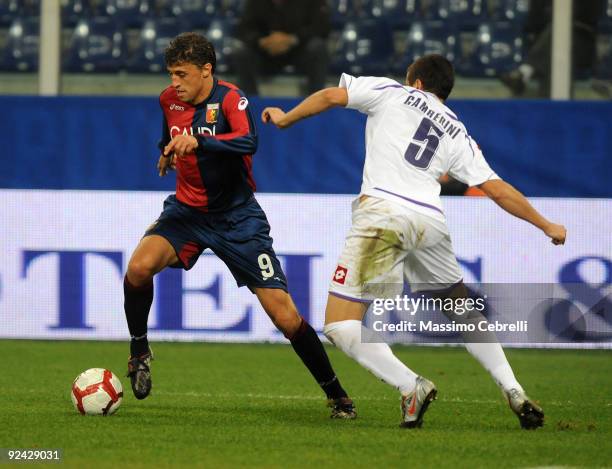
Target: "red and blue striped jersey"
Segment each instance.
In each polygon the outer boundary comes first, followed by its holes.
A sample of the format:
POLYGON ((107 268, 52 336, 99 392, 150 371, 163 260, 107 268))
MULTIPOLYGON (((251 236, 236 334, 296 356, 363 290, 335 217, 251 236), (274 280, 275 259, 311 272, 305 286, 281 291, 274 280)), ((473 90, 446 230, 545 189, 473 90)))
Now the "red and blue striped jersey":
POLYGON ((252 195, 256 188, 252 173, 252 156, 257 148, 257 137, 255 125, 246 96, 235 85, 215 79, 209 98, 199 104, 193 105, 181 101, 173 87, 166 88, 160 95, 160 104, 164 117, 162 138, 159 144, 161 151, 178 134, 192 135, 198 139, 198 147, 194 153, 176 159, 177 180, 176 185, 176 197, 181 202, 205 212, 222 212, 245 203, 252 195))

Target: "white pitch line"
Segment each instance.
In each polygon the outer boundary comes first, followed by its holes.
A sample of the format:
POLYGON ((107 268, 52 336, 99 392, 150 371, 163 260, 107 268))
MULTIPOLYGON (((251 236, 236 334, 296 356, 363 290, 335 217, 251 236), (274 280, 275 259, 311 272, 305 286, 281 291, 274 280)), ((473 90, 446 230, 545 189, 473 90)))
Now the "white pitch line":
POLYGON ((553 466, 543 466, 527 467, 523 469, 572 469, 577 468, 583 466, 567 466, 555 465, 553 466))
MULTIPOLYGON (((230 394, 226 393, 222 394, 217 394, 191 391, 183 392, 168 391, 155 389, 151 392, 157 395, 175 396, 182 397, 211 398, 229 398, 271 400, 294 400, 323 401, 326 399, 322 396, 306 395, 282 395, 264 394, 244 393, 230 394)), ((466 399, 458 397, 452 397, 448 398, 443 397, 436 399, 440 402, 447 402, 471 404, 495 404, 504 402, 504 398, 496 399, 466 399)), ((374 396, 355 397, 351 397, 356 401, 393 401, 397 399, 386 396, 372 397, 374 396)), ((558 406, 562 407, 570 405, 578 405, 572 401, 545 401, 543 401, 543 406, 558 406)), ((23 392, 40 394, 40 389, 25 389, 18 392, 23 392)), ((592 404, 581 402, 579 405, 584 406, 601 406, 602 404, 592 404)), ((612 407, 612 402, 603 403, 604 407, 612 407)))
MULTIPOLYGON (((323 401, 326 399, 322 396, 306 395, 285 395, 257 394, 253 393, 221 394, 206 393, 187 391, 189 392, 159 391, 152 391, 158 395, 190 397, 215 398, 228 398, 268 400, 292 400, 323 401)), ((442 402, 447 402, 473 404, 493 404, 504 403, 503 399, 488 399, 484 400, 478 399, 465 399, 458 397, 442 398, 437 399, 442 402)), ((386 401, 399 400, 399 395, 397 399, 386 396, 375 397, 369 396, 351 398, 356 401, 377 401, 382 400, 386 401)), ((561 406, 574 405, 575 403, 571 401, 545 401, 544 405, 561 406)), ((612 403, 605 403, 606 406, 612 406, 612 403)), ((584 406, 584 403, 579 404, 584 406)))

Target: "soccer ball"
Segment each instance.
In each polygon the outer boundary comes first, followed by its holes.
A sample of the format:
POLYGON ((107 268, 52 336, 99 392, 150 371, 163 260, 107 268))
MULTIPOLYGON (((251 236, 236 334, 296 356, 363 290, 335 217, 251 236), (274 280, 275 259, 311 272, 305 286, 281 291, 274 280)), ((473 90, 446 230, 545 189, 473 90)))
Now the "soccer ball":
POLYGON ((72 401, 76 410, 84 415, 111 415, 118 409, 121 403, 123 395, 122 385, 119 379, 109 370, 101 368, 93 368, 85 371, 76 377, 72 385, 71 394, 72 401))

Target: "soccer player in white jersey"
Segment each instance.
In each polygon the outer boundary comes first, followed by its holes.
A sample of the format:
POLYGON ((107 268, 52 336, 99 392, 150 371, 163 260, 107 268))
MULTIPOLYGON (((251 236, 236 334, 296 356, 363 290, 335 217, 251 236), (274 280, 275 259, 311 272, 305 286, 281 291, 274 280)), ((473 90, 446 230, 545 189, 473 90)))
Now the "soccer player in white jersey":
MULTIPOLYGON (((467 295, 460 268, 454 254, 440 199, 439 177, 446 173, 470 186, 476 186, 507 212, 536 226, 557 245, 565 243, 566 229, 549 221, 536 211, 522 194, 509 184, 500 179, 487 163, 478 146, 452 111, 444 103, 454 86, 454 71, 450 62, 440 55, 427 55, 415 61, 407 70, 406 87, 388 78, 341 76, 339 87, 324 89, 310 96, 286 114, 280 108, 265 108, 261 120, 286 128, 303 119, 337 106, 355 109, 367 115, 365 142, 366 156, 360 195, 353 205, 352 225, 331 283, 326 310, 324 333, 330 341, 383 381, 397 388, 401 392, 402 427, 421 427, 424 412, 437 393, 434 383, 418 375, 401 362, 386 343, 361 343, 362 320, 370 300, 367 283, 388 284, 403 284, 403 275, 410 284, 439 293, 441 287, 446 290, 441 295, 455 298, 467 295)), ((524 429, 536 428, 543 425, 544 415, 542 409, 528 397, 516 378, 497 339, 480 336, 478 344, 467 332, 463 338, 469 351, 491 375, 502 390, 524 429)))

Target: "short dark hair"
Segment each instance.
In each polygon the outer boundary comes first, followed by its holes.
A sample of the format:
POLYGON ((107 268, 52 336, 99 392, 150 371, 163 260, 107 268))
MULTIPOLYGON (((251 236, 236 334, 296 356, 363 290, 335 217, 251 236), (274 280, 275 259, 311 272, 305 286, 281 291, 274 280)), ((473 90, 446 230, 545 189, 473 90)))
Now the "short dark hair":
POLYGON ((430 54, 419 58, 409 66, 407 73, 407 80, 409 85, 414 83, 418 78, 423 83, 425 90, 433 93, 443 100, 446 100, 452 91, 454 84, 454 70, 451 62, 442 55, 434 54, 430 54))
POLYGON ((212 72, 214 73, 216 65, 216 56, 213 44, 207 38, 200 34, 192 32, 186 32, 177 36, 170 42, 165 51, 165 60, 166 66, 174 66, 183 63, 190 63, 202 68, 207 63, 212 64, 212 72))

